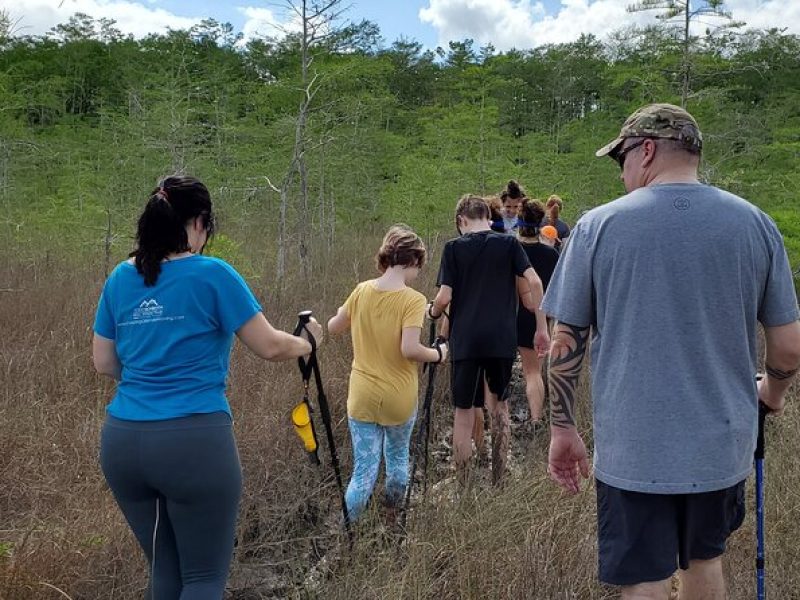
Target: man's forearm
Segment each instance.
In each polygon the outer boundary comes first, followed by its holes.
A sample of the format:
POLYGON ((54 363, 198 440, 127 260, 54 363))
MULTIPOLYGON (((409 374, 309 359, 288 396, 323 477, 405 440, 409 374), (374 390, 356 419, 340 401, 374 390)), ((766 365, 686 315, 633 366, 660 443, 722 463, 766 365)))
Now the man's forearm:
POLYGON ((767 400, 782 403, 786 392, 800 369, 800 322, 796 321, 783 326, 765 328, 766 350, 765 370, 766 374, 766 388, 767 400))
POLYGON ((558 323, 554 331, 549 372, 551 391, 551 425, 560 428, 575 427, 576 390, 582 365, 588 344, 590 327, 583 328, 563 323, 558 323))

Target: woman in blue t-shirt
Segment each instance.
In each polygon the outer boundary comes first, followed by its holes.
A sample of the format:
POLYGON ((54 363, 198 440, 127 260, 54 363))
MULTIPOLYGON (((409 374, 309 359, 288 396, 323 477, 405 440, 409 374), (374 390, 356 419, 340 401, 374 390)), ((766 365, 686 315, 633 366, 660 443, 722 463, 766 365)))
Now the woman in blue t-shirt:
MULTIPOLYGON (((274 329, 265 318, 260 305, 240 275, 224 261, 200 255, 215 227, 209 190, 195 178, 175 175, 164 180, 152 193, 138 222, 136 247, 129 260, 118 265, 106 281, 98 305, 94 327, 93 358, 97 371, 118 381, 102 432, 100 455, 101 468, 118 503, 150 564, 150 597, 157 599, 216 600, 222 598, 232 555, 241 484, 241 471, 225 389, 229 358, 234 333, 256 356, 278 362, 310 353, 310 341, 274 329)), ((310 333, 321 341, 321 326, 312 319, 310 333)))

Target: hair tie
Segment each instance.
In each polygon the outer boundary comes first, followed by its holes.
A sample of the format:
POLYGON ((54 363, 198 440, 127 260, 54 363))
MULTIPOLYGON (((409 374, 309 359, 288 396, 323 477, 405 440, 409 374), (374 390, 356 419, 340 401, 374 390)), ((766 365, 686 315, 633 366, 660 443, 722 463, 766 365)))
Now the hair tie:
POLYGON ((538 223, 533 223, 520 219, 518 219, 517 224, 517 226, 527 228, 537 228, 541 225, 538 223))
POLYGON ((166 189, 163 187, 159 187, 158 190, 155 195, 163 200, 168 203, 169 203, 169 196, 166 189))

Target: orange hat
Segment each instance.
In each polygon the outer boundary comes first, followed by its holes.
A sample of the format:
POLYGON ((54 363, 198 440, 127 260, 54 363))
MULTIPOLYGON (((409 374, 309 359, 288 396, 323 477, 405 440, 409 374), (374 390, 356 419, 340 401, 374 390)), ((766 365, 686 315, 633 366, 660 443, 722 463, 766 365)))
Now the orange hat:
POLYGON ((551 225, 550 225, 546 225, 541 228, 540 233, 546 237, 555 240, 559 240, 557 228, 551 225))

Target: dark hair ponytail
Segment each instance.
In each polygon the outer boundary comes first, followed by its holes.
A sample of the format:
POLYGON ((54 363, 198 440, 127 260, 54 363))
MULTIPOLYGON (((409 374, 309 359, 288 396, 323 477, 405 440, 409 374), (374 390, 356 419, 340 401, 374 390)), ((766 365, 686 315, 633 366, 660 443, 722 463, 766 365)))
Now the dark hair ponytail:
POLYGON ((171 176, 162 181, 158 187, 152 191, 149 199, 138 221, 136 239, 136 248, 131 254, 138 272, 143 275, 146 287, 155 285, 161 270, 161 263, 169 254, 185 252, 191 250, 186 229, 186 225, 195 218, 201 217, 209 238, 213 235, 214 221, 210 195, 205 185, 195 178, 187 176, 171 176))
POLYGON ((538 235, 540 224, 545 215, 545 210, 541 203, 537 200, 525 198, 522 203, 519 210, 519 219, 521 223, 518 231, 520 236, 525 237, 534 237, 538 235))
POLYGON ((508 183, 505 188, 501 193, 501 200, 504 204, 507 199, 522 199, 526 197, 525 191, 520 185, 517 181, 512 179, 508 183))

